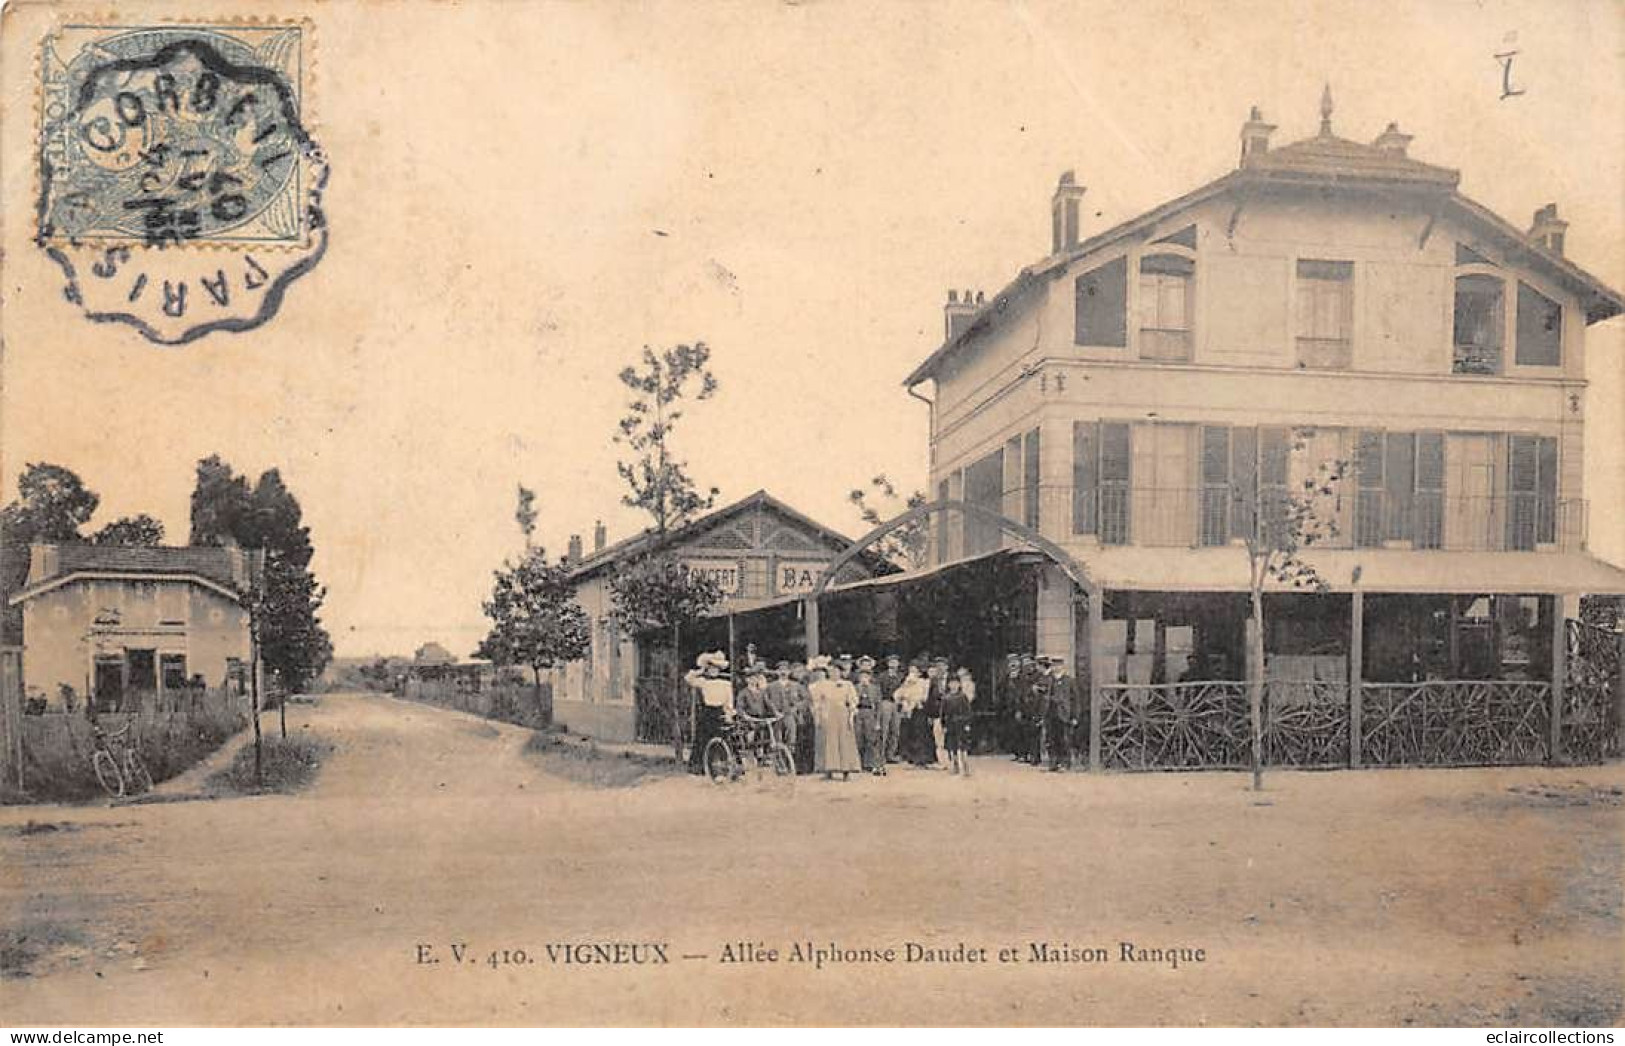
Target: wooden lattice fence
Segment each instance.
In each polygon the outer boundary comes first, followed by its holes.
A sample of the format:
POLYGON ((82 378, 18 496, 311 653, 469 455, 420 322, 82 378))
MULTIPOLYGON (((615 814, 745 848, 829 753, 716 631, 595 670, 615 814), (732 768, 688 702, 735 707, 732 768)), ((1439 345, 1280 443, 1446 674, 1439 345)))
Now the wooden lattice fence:
POLYGON ((1561 723, 1563 755, 1567 760, 1577 762, 1598 762, 1620 755, 1621 674, 1625 667, 1625 638, 1619 633, 1571 618, 1566 624, 1568 674, 1561 723))
POLYGON ((1446 766, 1536 764, 1549 758, 1551 685, 1545 682, 1472 680, 1363 685, 1362 758, 1370 765, 1405 766, 1446 766))

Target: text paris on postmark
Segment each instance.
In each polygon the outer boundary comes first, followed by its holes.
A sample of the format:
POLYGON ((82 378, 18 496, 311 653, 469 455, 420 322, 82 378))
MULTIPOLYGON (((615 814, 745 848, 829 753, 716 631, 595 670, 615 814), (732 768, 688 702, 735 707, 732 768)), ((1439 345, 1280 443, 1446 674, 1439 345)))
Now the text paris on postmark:
POLYGON ((320 199, 329 173, 326 158, 300 118, 307 67, 308 25, 256 23, 220 25, 65 25, 45 39, 41 57, 41 128, 37 242, 65 272, 65 296, 95 322, 129 324, 154 343, 185 344, 215 331, 245 331, 274 317, 292 283, 320 262, 330 235, 320 199))

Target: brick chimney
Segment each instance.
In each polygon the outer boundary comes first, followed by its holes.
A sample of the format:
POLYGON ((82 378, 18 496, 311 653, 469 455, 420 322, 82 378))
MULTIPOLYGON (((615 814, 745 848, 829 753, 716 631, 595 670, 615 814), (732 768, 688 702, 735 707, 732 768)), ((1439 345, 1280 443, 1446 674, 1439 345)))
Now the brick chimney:
POLYGON ((1241 151, 1240 164, 1245 167, 1255 158, 1267 153, 1269 146, 1269 139, 1276 126, 1265 122, 1259 106, 1252 106, 1247 120, 1243 125, 1241 131, 1241 151))
POLYGON ((1558 217, 1556 203, 1550 203, 1534 212, 1531 228, 1527 235, 1538 245, 1554 255, 1564 255, 1565 235, 1568 223, 1558 217))
POLYGON ((985 304, 984 292, 967 290, 961 292, 950 289, 947 293, 947 302, 944 309, 945 321, 945 340, 952 340, 960 335, 970 324, 975 315, 985 304))
POLYGON ((1080 202, 1087 189, 1076 183, 1074 170, 1066 170, 1060 177, 1052 199, 1052 255, 1077 247, 1080 239, 1080 202))
POLYGON ((566 560, 568 564, 575 564, 581 561, 583 552, 582 539, 579 534, 571 534, 568 541, 566 560))
POLYGON ((607 529, 600 519, 599 521, 595 521, 593 536, 593 543, 594 553, 601 552, 606 547, 607 541, 607 529))
POLYGON ((1401 157, 1406 156, 1407 148, 1413 136, 1401 132, 1396 122, 1390 122, 1382 133, 1377 138, 1373 140, 1372 145, 1385 153, 1401 157))

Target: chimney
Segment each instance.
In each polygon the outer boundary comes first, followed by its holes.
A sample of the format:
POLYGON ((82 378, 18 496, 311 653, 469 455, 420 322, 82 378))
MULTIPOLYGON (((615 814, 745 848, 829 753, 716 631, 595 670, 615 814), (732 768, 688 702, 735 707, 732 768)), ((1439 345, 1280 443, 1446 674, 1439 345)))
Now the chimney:
POLYGON ((966 330, 977 313, 985 303, 984 293, 967 290, 961 292, 951 289, 947 293, 947 302, 944 309, 945 319, 945 339, 951 341, 966 330))
POLYGON ((594 553, 602 552, 605 547, 607 542, 607 529, 601 520, 595 522, 593 538, 594 553))
POLYGON ((582 539, 580 535, 576 534, 572 534, 569 538, 566 560, 569 564, 579 563, 582 558, 582 539))
POLYGON ((1407 147, 1413 136, 1402 133, 1399 129, 1397 122, 1390 122, 1384 131, 1373 141, 1372 145, 1385 153, 1400 157, 1406 156, 1407 147))
POLYGON ((1249 117, 1241 129, 1241 165, 1246 167, 1252 159, 1267 153, 1269 146, 1269 137, 1277 127, 1264 121, 1259 107, 1253 106, 1250 111, 1249 117))
POLYGON ((1074 171, 1066 170, 1060 177, 1052 199, 1052 255, 1077 247, 1080 237, 1080 202, 1086 191, 1084 187, 1076 184, 1074 171))
POLYGON ((1550 203, 1535 212, 1528 235, 1536 244, 1553 254, 1560 256, 1564 254, 1565 232, 1569 224, 1558 217, 1556 203, 1550 203))

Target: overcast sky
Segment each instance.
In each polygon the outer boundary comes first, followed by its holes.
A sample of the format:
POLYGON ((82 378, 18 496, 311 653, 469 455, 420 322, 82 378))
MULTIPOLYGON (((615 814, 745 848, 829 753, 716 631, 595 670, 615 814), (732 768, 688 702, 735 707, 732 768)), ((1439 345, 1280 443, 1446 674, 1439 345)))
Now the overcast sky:
MULTIPOLYGON (((899 381, 939 341, 946 288, 996 289, 1048 249, 1048 196, 1063 168, 1087 185, 1085 234, 1130 217, 1233 168, 1247 107, 1260 104, 1282 144, 1315 133, 1322 83, 1332 83, 1337 134, 1366 141, 1397 119, 1416 158, 1462 169, 1462 190, 1522 227, 1549 200, 1569 219, 1568 254, 1612 286, 1625 286, 1625 6, 1615 3, 1109 3, 501 5, 314 6, 316 57, 306 108, 331 161, 332 248, 265 329, 167 350, 85 323, 61 300, 60 281, 13 219, 30 177, 7 137, 6 497, 25 460, 70 465, 104 498, 98 521, 148 510, 183 542, 194 460, 215 451, 246 472, 277 464, 304 505, 330 594, 325 617, 340 653, 405 652, 432 638, 465 655, 480 636, 490 570, 520 545, 512 517, 515 482, 537 489, 541 537, 551 551, 604 518, 613 540, 644 524, 620 504, 612 433, 624 400, 614 374, 645 345, 706 339, 722 392, 690 413, 680 440, 696 476, 732 499, 763 487, 824 523, 857 531, 844 491, 880 470, 913 487, 925 481, 926 413, 899 381), (1515 49, 1516 98, 1502 100, 1497 52, 1515 49)), ((1592 331, 1590 492, 1625 489, 1625 349, 1618 320, 1592 331)), ((1591 513, 1594 545, 1625 558, 1625 524, 1605 502, 1591 513)), ((30 72, 11 62, 4 74, 10 99, 30 72)))

